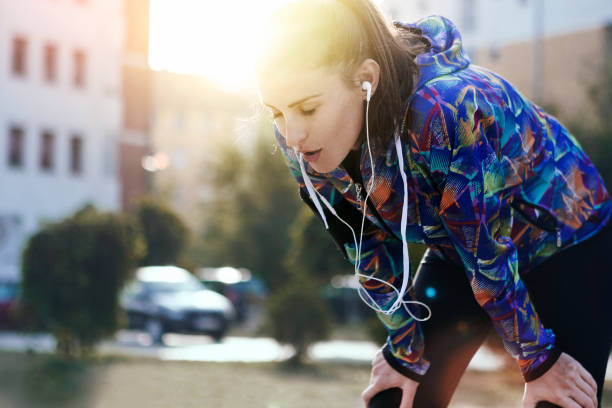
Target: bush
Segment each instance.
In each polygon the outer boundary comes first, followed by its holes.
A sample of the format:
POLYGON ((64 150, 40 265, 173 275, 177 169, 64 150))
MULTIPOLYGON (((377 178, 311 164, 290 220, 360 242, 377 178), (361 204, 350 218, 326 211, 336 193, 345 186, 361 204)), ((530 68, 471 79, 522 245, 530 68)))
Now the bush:
POLYGON ((139 263, 143 266, 156 265, 176 265, 189 267, 181 257, 190 239, 190 231, 179 215, 170 207, 151 198, 144 198, 137 203, 131 213, 138 225, 146 242, 146 254, 139 263))
POLYGON ((270 334, 280 343, 291 344, 296 352, 291 362, 302 363, 310 344, 328 338, 331 330, 331 312, 319 294, 319 288, 303 277, 295 277, 285 286, 277 290, 268 300, 266 311, 267 320, 264 327, 264 331, 270 334))
POLYGON ((122 217, 108 213, 100 213, 88 206, 70 218, 55 224, 48 224, 30 238, 23 253, 22 270, 22 299, 36 314, 57 339, 57 351, 64 356, 76 356, 90 353, 99 340, 114 335, 122 323, 118 299, 120 290, 133 271, 139 254, 143 252, 142 240, 138 238, 135 228, 122 217))

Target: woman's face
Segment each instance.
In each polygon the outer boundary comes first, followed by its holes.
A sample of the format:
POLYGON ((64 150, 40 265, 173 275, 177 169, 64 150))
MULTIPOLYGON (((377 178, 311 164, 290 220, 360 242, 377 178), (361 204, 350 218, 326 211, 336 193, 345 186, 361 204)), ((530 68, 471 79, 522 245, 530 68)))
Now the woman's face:
POLYGON ((315 171, 324 173, 332 171, 339 166, 351 149, 358 148, 357 143, 364 119, 363 104, 363 92, 358 84, 352 87, 334 70, 326 68, 317 69, 294 73, 275 73, 259 79, 259 88, 262 101, 272 112, 276 126, 285 139, 287 145, 303 155, 315 171))

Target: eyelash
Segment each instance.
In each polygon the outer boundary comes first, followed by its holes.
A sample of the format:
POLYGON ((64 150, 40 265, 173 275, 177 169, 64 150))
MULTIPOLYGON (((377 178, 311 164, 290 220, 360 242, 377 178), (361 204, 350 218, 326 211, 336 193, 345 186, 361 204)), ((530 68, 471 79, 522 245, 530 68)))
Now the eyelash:
MULTIPOLYGON (((306 116, 310 116, 314 114, 316 110, 316 108, 312 108, 314 109, 306 110, 300 110, 301 113, 306 116)), ((276 119, 283 115, 280 113, 274 113, 273 115, 273 119, 276 119)))
POLYGON ((306 116, 309 116, 315 113, 316 109, 317 108, 313 108, 313 109, 308 110, 304 111, 306 110, 301 110, 301 113, 306 116))

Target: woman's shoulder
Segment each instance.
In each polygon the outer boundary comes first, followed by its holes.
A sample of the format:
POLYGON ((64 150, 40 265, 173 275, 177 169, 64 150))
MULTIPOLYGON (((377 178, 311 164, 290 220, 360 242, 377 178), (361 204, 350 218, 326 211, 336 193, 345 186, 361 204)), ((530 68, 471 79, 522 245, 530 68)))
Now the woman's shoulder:
POLYGON ((513 111, 518 109, 523 111, 531 109, 532 105, 515 87, 501 76, 493 71, 486 68, 470 64, 468 68, 432 79, 421 86, 408 98, 406 115, 411 121, 411 126, 415 131, 437 116, 442 116, 448 126, 460 125, 460 119, 467 120, 466 115, 478 113, 485 117, 494 116, 494 112, 500 112, 513 111))

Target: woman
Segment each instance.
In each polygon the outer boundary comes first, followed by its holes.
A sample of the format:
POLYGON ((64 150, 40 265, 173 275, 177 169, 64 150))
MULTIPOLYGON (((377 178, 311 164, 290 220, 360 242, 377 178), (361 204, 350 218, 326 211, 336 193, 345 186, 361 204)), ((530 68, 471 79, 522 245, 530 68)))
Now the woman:
POLYGON ((606 224, 612 211, 612 203, 600 176, 579 145, 560 123, 522 96, 509 83, 491 71, 471 64, 463 51, 459 33, 449 20, 435 15, 413 24, 387 24, 370 0, 297 0, 281 7, 269 18, 256 65, 261 99, 274 115, 276 137, 303 199, 321 219, 344 256, 353 264, 361 286, 360 296, 377 314, 389 333, 386 343, 374 359, 370 384, 362 395, 366 406, 379 391, 401 388, 401 407, 446 407, 464 370, 492 325, 503 340, 507 351, 516 359, 526 383, 522 405, 530 408, 543 400, 564 407, 595 407, 599 404, 611 341, 611 309, 605 290, 610 288, 610 259, 605 256, 612 234, 606 224), (420 242, 428 245, 413 286, 409 277, 407 242, 420 242))

